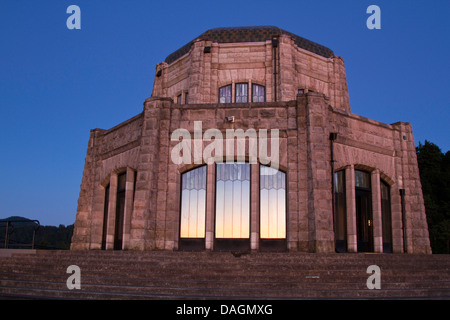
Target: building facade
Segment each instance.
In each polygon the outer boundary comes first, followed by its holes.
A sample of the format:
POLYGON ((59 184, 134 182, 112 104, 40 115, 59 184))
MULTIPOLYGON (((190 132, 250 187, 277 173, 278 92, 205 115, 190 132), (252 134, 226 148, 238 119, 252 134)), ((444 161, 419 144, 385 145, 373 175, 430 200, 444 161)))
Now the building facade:
POLYGON ((344 62, 342 58, 335 56, 332 50, 276 27, 212 28, 168 56, 164 62, 157 64, 152 95, 145 101, 142 113, 108 130, 98 129, 91 130, 83 175, 71 249, 133 250, 225 250, 262 251, 431 253, 423 198, 411 125, 404 122, 386 124, 353 114, 350 109, 344 62))

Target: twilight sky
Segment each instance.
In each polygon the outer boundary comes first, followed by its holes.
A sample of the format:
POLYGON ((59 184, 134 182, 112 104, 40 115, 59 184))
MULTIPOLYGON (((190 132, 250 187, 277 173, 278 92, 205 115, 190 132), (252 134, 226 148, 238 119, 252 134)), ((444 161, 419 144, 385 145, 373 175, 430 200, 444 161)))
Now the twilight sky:
POLYGON ((145 99, 151 95, 155 66, 171 53, 208 29, 219 27, 273 25, 328 47, 345 60, 351 108, 353 113, 386 123, 402 121, 412 123, 416 145, 426 139, 438 145, 445 152, 450 149, 449 109, 450 93, 450 65, 448 56, 450 51, 450 0, 423 1, 347 0, 214 1, 84 0, 0 0, 0 166, 3 170, 0 186, 0 218, 17 215, 39 220, 44 225, 72 224, 75 220, 79 192, 90 129, 112 127, 140 113, 145 99), (367 7, 373 3, 381 8, 381 30, 370 30, 366 27, 367 7), (70 16, 65 10, 73 3, 81 8, 81 30, 69 30, 65 23, 70 16))

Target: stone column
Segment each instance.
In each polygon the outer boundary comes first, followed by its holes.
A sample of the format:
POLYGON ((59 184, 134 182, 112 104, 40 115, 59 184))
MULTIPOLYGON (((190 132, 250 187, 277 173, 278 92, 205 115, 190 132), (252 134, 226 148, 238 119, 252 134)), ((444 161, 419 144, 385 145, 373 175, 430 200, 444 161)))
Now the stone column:
POLYGON ((347 219, 347 247, 348 252, 357 252, 357 241, 356 218, 356 214, 355 191, 355 174, 353 165, 346 167, 345 171, 346 187, 346 197, 347 219))
POLYGON ((215 174, 215 163, 207 164, 207 180, 206 211, 206 224, 205 245, 205 249, 210 251, 214 250, 214 244, 215 210, 215 187, 216 183, 215 174))
POLYGON ((251 164, 251 205, 250 212, 251 216, 250 221, 250 240, 251 250, 255 250, 255 251, 259 249, 260 229, 260 193, 259 178, 260 180, 259 163, 255 164, 251 164))
POLYGON ((323 94, 317 93, 309 93, 306 95, 307 101, 306 109, 307 167, 308 215, 308 228, 309 252, 335 252, 335 246, 333 226, 331 175, 329 131, 326 129, 329 122, 328 113, 328 107, 329 101, 323 94))
POLYGON ((378 169, 371 172, 371 178, 372 203, 372 215, 373 225, 372 223, 373 234, 374 252, 383 253, 382 224, 381 199, 380 173, 378 169))
POLYGON ((127 167, 126 175, 125 198, 124 226, 123 235, 123 248, 128 248, 129 240, 130 239, 131 221, 133 206, 134 190, 135 172, 131 169, 127 167))
POLYGON ((112 250, 114 247, 114 239, 115 221, 116 213, 117 195, 117 191, 118 177, 117 173, 113 172, 110 177, 109 203, 108 206, 108 221, 103 223, 107 223, 106 234, 106 250, 112 250))

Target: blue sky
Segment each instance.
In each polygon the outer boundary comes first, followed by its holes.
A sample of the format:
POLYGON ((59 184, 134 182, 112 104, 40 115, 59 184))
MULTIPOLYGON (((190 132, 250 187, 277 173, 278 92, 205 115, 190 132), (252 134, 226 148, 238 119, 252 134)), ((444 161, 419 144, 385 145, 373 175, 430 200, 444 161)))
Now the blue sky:
POLYGON ((232 26, 274 25, 329 47, 345 60, 352 113, 387 123, 403 121, 412 123, 416 142, 433 141, 445 152, 450 149, 449 137, 450 65, 448 57, 450 50, 450 0, 421 1, 348 0, 332 1, 283 1, 218 1, 70 0, 0 0, 0 140, 2 179, 0 186, 0 218, 17 215, 40 220, 43 225, 71 224, 75 221, 77 202, 90 130, 94 128, 109 128, 141 112, 143 101, 151 95, 155 66, 169 54, 210 28, 232 26), (366 28, 367 6, 375 4, 381 8, 381 30, 370 30, 366 28), (81 30, 70 30, 66 28, 67 8, 72 3, 81 8, 81 30))

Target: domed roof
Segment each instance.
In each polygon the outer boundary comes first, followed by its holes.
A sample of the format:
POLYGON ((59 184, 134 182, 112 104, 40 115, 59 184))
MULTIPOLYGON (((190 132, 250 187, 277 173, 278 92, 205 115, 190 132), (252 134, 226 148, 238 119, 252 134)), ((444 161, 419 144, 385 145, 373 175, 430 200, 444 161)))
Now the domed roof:
POLYGON ((335 56, 332 50, 326 47, 291 33, 275 26, 255 26, 251 27, 234 27, 216 28, 208 30, 184 46, 169 55, 165 60, 165 62, 170 64, 189 51, 195 40, 209 40, 216 43, 227 43, 250 42, 258 42, 270 40, 274 37, 278 37, 284 34, 290 36, 298 47, 309 51, 324 57, 329 58, 335 56))

